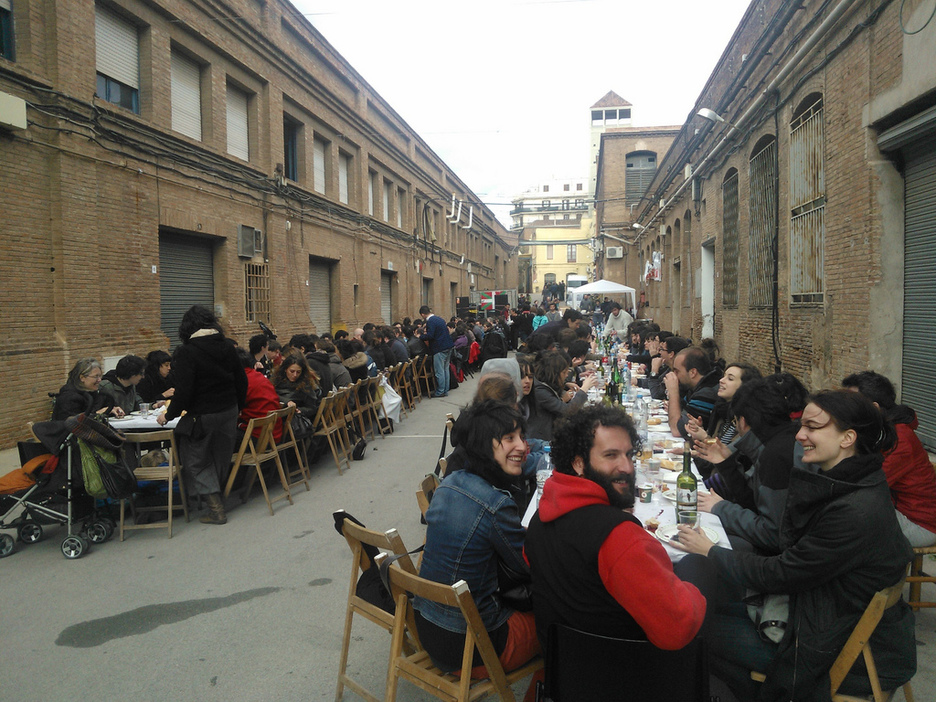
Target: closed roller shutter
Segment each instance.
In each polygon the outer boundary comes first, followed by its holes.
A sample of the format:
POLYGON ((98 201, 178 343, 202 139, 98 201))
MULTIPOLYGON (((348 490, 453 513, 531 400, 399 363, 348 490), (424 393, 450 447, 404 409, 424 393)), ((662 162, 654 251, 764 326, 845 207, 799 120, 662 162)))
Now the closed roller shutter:
POLYGON ((315 333, 331 332, 331 263, 321 259, 310 259, 309 270, 310 319, 315 328, 315 333))
POLYGON ((228 85, 227 92, 227 145, 228 153, 245 161, 249 161, 248 120, 248 95, 228 85))
POLYGON ((200 141, 202 137, 201 106, 200 101, 200 68, 197 63, 173 50, 171 57, 171 106, 172 126, 173 130, 200 141))
POLYGON ((139 56, 137 28, 111 11, 96 4, 95 15, 96 69, 101 74, 135 89, 139 89, 139 56))
POLYGON ((933 350, 936 345, 936 228, 936 136, 910 146, 904 152, 906 160, 905 183, 905 254, 903 368, 901 401, 915 409, 920 424, 917 433, 928 450, 936 451, 936 375, 932 370, 933 350))
POLYGON ((159 236, 161 330, 169 337, 171 349, 179 344, 178 329, 183 315, 193 305, 198 304, 214 309, 214 292, 212 254, 212 245, 210 241, 190 236, 164 233, 159 236))
POLYGON ((392 290, 394 275, 391 273, 381 272, 381 315, 385 324, 390 324, 392 316, 392 290))

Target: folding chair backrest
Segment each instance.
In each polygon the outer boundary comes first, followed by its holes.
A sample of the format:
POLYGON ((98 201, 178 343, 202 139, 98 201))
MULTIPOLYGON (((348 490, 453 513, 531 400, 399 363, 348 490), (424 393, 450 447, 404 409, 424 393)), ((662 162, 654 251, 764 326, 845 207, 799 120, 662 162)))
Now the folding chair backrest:
POLYGON ((859 655, 863 655, 875 699, 884 699, 884 693, 881 689, 869 642, 885 611, 898 603, 901 599, 905 578, 902 578, 899 582, 876 593, 858 622, 830 669, 831 693, 833 700, 850 698, 836 695, 838 690, 859 655))
MULTIPOLYGON (((405 666, 409 674, 440 691, 445 689, 446 682, 451 690, 461 690, 458 699, 467 699, 467 692, 471 682, 472 657, 476 647, 480 654, 494 689, 505 700, 514 700, 508 680, 491 641, 466 582, 462 579, 452 585, 434 582, 405 571, 394 563, 388 570, 390 585, 396 604, 394 637, 403 635, 403 625, 421 648, 415 625, 415 616, 408 593, 430 601, 460 610, 466 621, 465 647, 460 679, 453 681, 436 669, 425 665, 418 669, 414 666, 405 666)), ((424 685, 419 685, 425 689, 430 689, 424 685)))
POLYGON ((628 700, 678 700, 682 702, 709 702, 708 675, 702 640, 697 638, 684 648, 676 651, 660 650, 648 641, 613 638, 593 634, 555 623, 548 632, 545 687, 546 695, 554 702, 574 702, 582 699, 591 702, 617 702, 622 699, 622 691, 626 691, 628 700))

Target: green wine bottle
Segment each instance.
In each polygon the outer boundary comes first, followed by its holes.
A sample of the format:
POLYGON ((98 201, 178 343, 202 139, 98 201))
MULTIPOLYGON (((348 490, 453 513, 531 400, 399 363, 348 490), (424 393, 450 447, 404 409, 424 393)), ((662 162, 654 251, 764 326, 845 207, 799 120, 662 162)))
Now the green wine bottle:
POLYGON ((697 510, 697 480, 691 470, 691 455, 689 442, 684 442, 683 455, 683 468, 676 481, 677 505, 677 511, 697 510))

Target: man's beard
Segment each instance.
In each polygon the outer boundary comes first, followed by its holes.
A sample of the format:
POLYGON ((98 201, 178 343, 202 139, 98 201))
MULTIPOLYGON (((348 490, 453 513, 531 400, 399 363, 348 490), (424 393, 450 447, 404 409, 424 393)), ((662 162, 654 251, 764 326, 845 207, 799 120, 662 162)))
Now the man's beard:
POLYGON ((627 473, 623 474, 623 478, 626 482, 626 490, 622 493, 615 488, 615 482, 607 476, 593 469, 587 457, 584 462, 583 477, 593 481, 604 489, 608 497, 610 505, 622 509, 628 509, 633 507, 635 503, 635 473, 627 473))

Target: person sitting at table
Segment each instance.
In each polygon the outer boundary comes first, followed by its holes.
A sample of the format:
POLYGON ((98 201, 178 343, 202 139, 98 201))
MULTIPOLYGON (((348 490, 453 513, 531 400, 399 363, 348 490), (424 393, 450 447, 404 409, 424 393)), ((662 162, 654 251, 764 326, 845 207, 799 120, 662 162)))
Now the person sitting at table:
MULTIPOLYGON (((829 668, 876 592, 899 582, 914 554, 900 530, 882 465, 883 454, 895 444, 895 430, 866 396, 847 390, 826 390, 809 397, 796 438, 804 450, 804 468, 793 468, 780 536, 781 552, 771 556, 727 549, 713 544, 705 535, 680 524, 677 547, 704 557, 722 582, 731 582, 761 593, 789 594, 789 618, 779 644, 759 634, 742 602, 729 602, 710 613, 703 628, 712 672, 727 683, 739 700, 830 700, 829 668), (764 684, 751 680, 751 670, 767 674, 764 684)), ((891 691, 911 679, 917 667, 913 612, 902 599, 885 611, 870 640, 882 688, 891 691)), ((853 675, 847 676, 840 693, 865 696, 870 690, 860 662, 853 675)))
POLYGON ((258 334, 250 337, 248 343, 249 353, 254 359, 255 363, 253 368, 268 378, 272 370, 272 364, 268 358, 268 349, 269 337, 265 334, 258 334))
MULTIPOLYGON (((757 379, 740 385, 730 405, 738 426, 738 451, 728 460, 716 465, 717 477, 708 480, 713 492, 698 494, 699 511, 712 513, 718 516, 731 539, 733 548, 755 548, 766 555, 780 552, 780 526, 784 511, 792 467, 802 464, 803 449, 795 440, 799 425, 790 421, 785 398, 777 385, 765 379, 757 379), (752 434, 762 448, 751 462, 752 468, 742 473, 745 464, 732 459, 744 454, 748 434, 752 434), (750 545, 742 544, 738 538, 750 545)), ((692 455, 707 456, 711 445, 699 442, 692 455)))
MULTIPOLYGON (((254 368, 257 359, 242 349, 238 349, 237 354, 245 373, 247 380, 247 388, 245 402, 239 411, 237 426, 237 447, 242 442, 250 419, 266 417, 271 412, 281 408, 280 400, 276 390, 270 380, 254 368)), ((274 441, 280 442, 282 434, 282 423, 278 419, 274 426, 273 435, 274 441)), ((256 427, 252 434, 254 438, 258 438, 262 430, 256 427)))
POLYGON ((548 441, 552 439, 553 425, 556 419, 563 416, 584 405, 587 399, 588 390, 596 385, 597 380, 593 375, 585 377, 582 387, 568 381, 571 369, 570 360, 562 351, 545 351, 536 359, 534 375, 537 382, 533 388, 538 409, 542 416, 542 421, 538 423, 538 438, 548 441))
MULTIPOLYGON (((435 492, 425 516, 428 526, 420 570, 420 577, 448 585, 463 579, 467 582, 483 623, 504 668, 508 672, 528 662, 539 650, 532 612, 519 612, 504 603, 498 594, 498 559, 516 574, 529 572, 522 554, 524 534, 518 507, 508 492, 511 482, 521 474, 526 447, 523 420, 516 407, 494 400, 486 400, 469 406, 458 416, 458 445, 464 449, 465 458, 462 469, 448 472, 435 492)), ((413 602, 419 639, 435 665, 445 672, 461 668, 467 623, 458 609, 416 598, 413 602)), ((480 656, 475 652, 473 677, 487 677, 480 656)))
POLYGON ((327 387, 323 386, 323 393, 329 392, 333 389, 337 390, 353 383, 349 372, 346 366, 344 366, 337 352, 335 344, 330 339, 320 338, 316 343, 316 349, 326 355, 328 359, 328 369, 332 380, 331 387, 327 387))
POLYGON ((318 376, 309 366, 304 355, 295 352, 286 357, 272 376, 272 383, 280 401, 283 405, 296 407, 296 414, 308 418, 310 422, 315 418, 321 399, 321 389, 318 376))
POLYGON ((171 375, 171 356, 164 350, 154 350, 147 354, 143 378, 137 386, 137 392, 143 402, 151 403, 155 407, 161 407, 167 400, 172 398, 175 392, 174 381, 171 375))
POLYGON ((706 426, 717 399, 718 383, 721 377, 721 370, 712 366, 706 353, 699 347, 689 347, 679 352, 674 359, 673 371, 665 376, 664 383, 667 392, 669 424, 673 437, 690 438, 685 428, 690 415, 697 418, 700 424, 706 426))
POLYGON ((657 356, 651 358, 651 363, 647 370, 647 377, 641 380, 638 385, 649 389, 651 398, 657 400, 665 400, 667 393, 665 385, 665 377, 672 371, 675 357, 678 353, 690 345, 689 339, 670 335, 660 340, 657 356))
POLYGON ((633 422, 621 408, 595 404, 572 413, 556 423, 551 450, 554 473, 545 483, 539 506, 528 527, 524 551, 531 570, 537 633, 545 649, 550 625, 561 624, 603 636, 648 640, 660 649, 677 650, 689 644, 700 630, 706 613, 706 600, 695 586, 678 578, 664 546, 646 530, 632 513, 635 479, 633 457, 641 445, 633 422))
POLYGON ((137 391, 137 386, 143 378, 146 363, 143 358, 133 355, 127 355, 119 360, 115 369, 110 371, 103 376, 100 388, 101 392, 110 396, 113 400, 116 407, 120 407, 125 415, 138 411, 141 399, 137 391))
MULTIPOLYGON (((718 385, 717 399, 707 426, 703 426, 692 416, 686 424, 686 430, 694 446, 714 438, 724 445, 728 446, 737 434, 736 418, 731 409, 731 402, 742 383, 761 378, 760 370, 750 364, 738 362, 727 367, 718 385)), ((713 464, 697 456, 695 464, 703 478, 708 478, 713 469, 713 464)))
POLYGON ((368 366, 373 363, 365 353, 363 344, 356 339, 341 339, 336 342, 337 351, 341 358, 343 366, 347 369, 349 375, 352 383, 364 379, 368 378, 368 366))
POLYGON ((112 397, 99 391, 103 376, 103 371, 99 362, 93 358, 84 358, 77 361, 69 373, 66 383, 61 387, 55 399, 52 416, 52 420, 63 420, 82 413, 90 415, 112 414, 116 416, 123 416, 122 409, 116 407, 112 397))
POLYGON ((926 450, 915 433, 918 423, 915 411, 910 406, 897 404, 895 388, 888 378, 872 371, 863 371, 847 376, 842 383, 845 388, 856 390, 871 400, 895 427, 897 436, 896 446, 884 455, 883 469, 891 492, 901 530, 914 548, 936 545, 936 476, 926 450))

